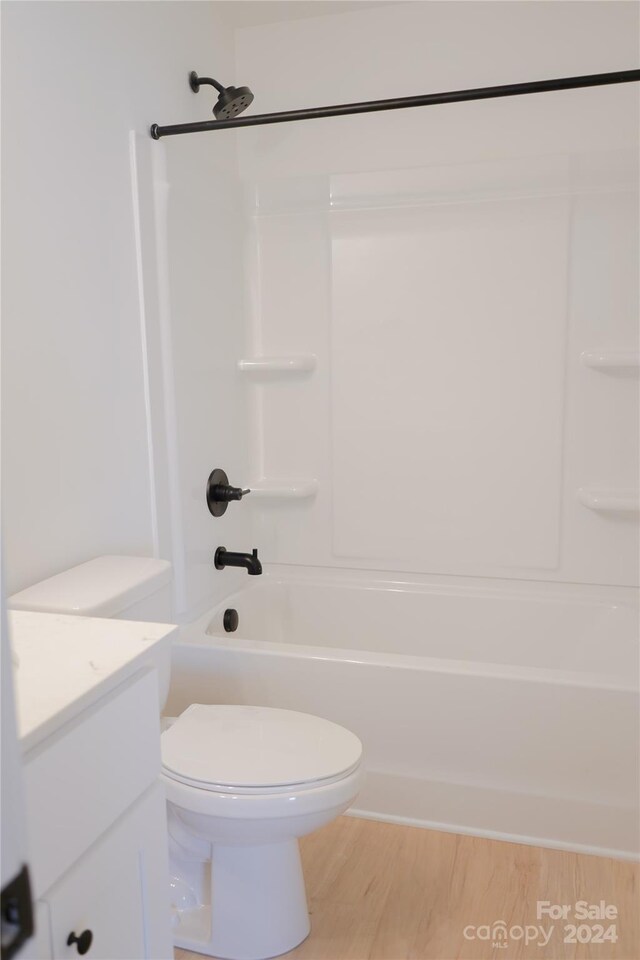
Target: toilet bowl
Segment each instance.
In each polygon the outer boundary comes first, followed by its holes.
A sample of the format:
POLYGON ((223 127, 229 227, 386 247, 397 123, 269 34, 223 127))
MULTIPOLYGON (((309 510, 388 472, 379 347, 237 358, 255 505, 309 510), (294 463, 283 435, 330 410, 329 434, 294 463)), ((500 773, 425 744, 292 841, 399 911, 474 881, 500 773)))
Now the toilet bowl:
POLYGON ((362 780, 362 747, 357 737, 337 724, 298 712, 262 707, 191 705, 162 736, 163 778, 168 802, 174 941, 177 946, 229 960, 262 960, 290 951, 308 935, 310 926, 297 839, 325 825, 349 807, 357 795, 362 780))
MULTIPOLYGON (((297 839, 330 822, 354 802, 363 779, 362 746, 356 735, 334 723, 304 713, 267 707, 191 704, 162 734, 162 781, 166 790, 171 874, 170 883, 175 945, 226 960, 265 960, 291 950, 309 934, 310 925, 297 839)), ((9 608, 158 622, 169 621, 170 563, 148 558, 100 557, 9 597, 9 608)), ((160 709, 165 705, 169 683, 168 657, 166 667, 159 666, 160 709)))

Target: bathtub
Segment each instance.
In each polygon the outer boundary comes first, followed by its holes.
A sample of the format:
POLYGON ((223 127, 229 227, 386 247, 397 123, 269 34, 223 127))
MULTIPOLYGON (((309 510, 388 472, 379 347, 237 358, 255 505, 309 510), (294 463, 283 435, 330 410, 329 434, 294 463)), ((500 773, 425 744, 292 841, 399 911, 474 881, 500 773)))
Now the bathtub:
POLYGON ((309 571, 293 575, 281 572, 254 579, 214 609, 184 627, 175 648, 168 714, 177 715, 191 703, 242 703, 289 708, 314 713, 344 725, 359 735, 365 747, 367 781, 352 814, 451 831, 626 858, 638 857, 639 703, 638 611, 630 590, 503 583, 463 586, 424 580, 372 579, 345 571, 337 575, 309 571), (235 632, 225 633, 223 618, 227 608, 237 609, 240 624, 235 632))

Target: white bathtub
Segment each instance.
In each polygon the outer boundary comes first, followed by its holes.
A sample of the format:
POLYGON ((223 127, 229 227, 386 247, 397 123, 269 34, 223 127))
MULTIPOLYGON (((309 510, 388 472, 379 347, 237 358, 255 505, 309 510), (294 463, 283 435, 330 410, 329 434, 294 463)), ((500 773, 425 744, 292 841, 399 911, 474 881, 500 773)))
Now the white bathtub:
POLYGON ((371 580, 345 572, 338 575, 261 576, 184 630, 175 651, 173 681, 167 711, 175 715, 192 702, 246 703, 284 707, 315 713, 345 725, 359 735, 365 746, 368 781, 353 813, 442 829, 624 857, 638 855, 638 612, 629 591, 537 585, 455 587, 441 583, 371 580), (230 606, 239 611, 238 631, 225 633, 222 614, 230 606))

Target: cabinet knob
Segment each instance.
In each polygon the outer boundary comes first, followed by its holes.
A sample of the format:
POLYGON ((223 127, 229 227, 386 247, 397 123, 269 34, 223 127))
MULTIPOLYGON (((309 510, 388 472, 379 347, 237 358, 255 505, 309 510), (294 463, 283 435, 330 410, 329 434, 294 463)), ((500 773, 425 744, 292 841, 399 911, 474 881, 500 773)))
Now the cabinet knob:
POLYGON ((73 932, 70 933, 67 940, 67 945, 72 946, 75 942, 78 954, 83 955, 87 953, 92 945, 93 935, 92 930, 86 929, 78 936, 73 932))

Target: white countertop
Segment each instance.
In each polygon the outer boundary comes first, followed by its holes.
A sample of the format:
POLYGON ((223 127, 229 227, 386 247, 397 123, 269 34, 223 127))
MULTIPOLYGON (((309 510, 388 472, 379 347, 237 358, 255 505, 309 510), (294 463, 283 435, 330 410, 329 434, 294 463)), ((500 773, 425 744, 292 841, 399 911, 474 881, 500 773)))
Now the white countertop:
POLYGON ((18 733, 23 751, 27 751, 146 664, 153 665, 162 655, 169 656, 168 648, 178 629, 171 625, 21 611, 9 611, 8 617, 13 661, 18 733))

